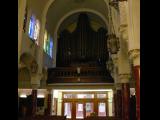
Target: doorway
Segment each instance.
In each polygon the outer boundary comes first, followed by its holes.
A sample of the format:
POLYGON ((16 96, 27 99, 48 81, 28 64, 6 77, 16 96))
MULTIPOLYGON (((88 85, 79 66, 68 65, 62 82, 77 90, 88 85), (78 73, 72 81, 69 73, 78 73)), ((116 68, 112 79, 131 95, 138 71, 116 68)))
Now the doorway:
POLYGON ((65 93, 62 93, 63 98, 62 107, 62 114, 66 116, 68 120, 83 120, 85 117, 90 116, 108 116, 108 103, 107 92, 100 93, 96 92, 80 93, 81 92, 71 93, 63 92, 65 93))

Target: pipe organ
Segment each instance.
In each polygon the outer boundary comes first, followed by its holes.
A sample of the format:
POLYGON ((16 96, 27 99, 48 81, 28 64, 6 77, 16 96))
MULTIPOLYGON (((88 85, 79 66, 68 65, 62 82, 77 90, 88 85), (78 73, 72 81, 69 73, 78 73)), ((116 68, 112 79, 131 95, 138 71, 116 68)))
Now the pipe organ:
POLYGON ((109 59, 109 55, 107 45, 107 30, 104 28, 100 28, 96 31, 93 30, 90 24, 90 21, 86 13, 81 13, 79 16, 76 28, 73 32, 70 32, 66 29, 61 32, 58 40, 57 59, 56 68, 52 68, 48 69, 48 78, 47 82, 52 84, 53 83, 104 83, 113 83, 113 79, 106 67, 106 63, 109 59), (81 67, 80 72, 81 73, 77 73, 77 68, 81 67))
POLYGON ((91 66, 95 66, 100 65, 105 66, 105 64, 109 57, 107 47, 107 40, 106 33, 107 35, 107 30, 103 28, 99 28, 98 31, 94 31, 91 26, 90 23, 88 16, 84 13, 81 13, 78 20, 76 29, 71 33, 69 31, 65 30, 62 31, 58 40, 57 62, 57 64, 58 67, 71 66, 78 64, 79 66, 79 64, 83 65, 84 63, 85 65, 87 64, 91 66))

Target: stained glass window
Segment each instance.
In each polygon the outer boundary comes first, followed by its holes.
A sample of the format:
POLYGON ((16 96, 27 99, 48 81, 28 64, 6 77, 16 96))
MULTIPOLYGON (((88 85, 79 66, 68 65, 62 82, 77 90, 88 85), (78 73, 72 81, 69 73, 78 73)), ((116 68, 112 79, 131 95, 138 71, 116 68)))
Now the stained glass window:
POLYGON ((29 28, 29 34, 30 38, 34 39, 33 38, 34 32, 35 20, 35 16, 32 15, 30 19, 29 28))
POLYGON ((47 45, 47 53, 49 56, 50 48, 50 35, 48 33, 47 45))
POLYGON ((35 42, 38 46, 38 40, 40 29, 40 23, 38 19, 36 19, 36 18, 33 14, 30 19, 29 28, 29 33, 28 31, 29 37, 33 40, 35 40, 35 42))
POLYGON ((47 53, 52 59, 53 55, 53 40, 50 34, 48 34, 47 30, 45 30, 44 39, 44 43, 43 48, 46 54, 47 53))
POLYGON ((52 56, 53 44, 53 40, 54 39, 50 38, 50 56, 52 59, 53 54, 52 56))
POLYGON ((47 40, 47 31, 45 29, 44 39, 44 43, 43 47, 45 52, 46 52, 46 48, 47 44, 46 46, 47 40))
POLYGON ((39 36, 40 26, 40 24, 38 20, 37 19, 35 24, 34 31, 34 39, 35 39, 37 44, 38 44, 38 40, 37 40, 39 36))

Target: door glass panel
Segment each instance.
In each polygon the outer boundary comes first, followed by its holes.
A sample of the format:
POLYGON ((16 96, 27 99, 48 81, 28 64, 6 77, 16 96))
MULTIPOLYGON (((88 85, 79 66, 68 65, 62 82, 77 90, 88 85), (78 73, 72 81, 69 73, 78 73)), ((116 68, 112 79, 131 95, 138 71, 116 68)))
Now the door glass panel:
POLYGON ((71 118, 72 105, 71 103, 64 103, 64 116, 68 117, 66 118, 71 118))
POLYGON ((76 119, 83 119, 84 118, 84 114, 82 113, 84 113, 83 108, 83 103, 76 103, 76 119))
POLYGON ((64 94, 64 98, 72 98, 72 94, 64 94))
POLYGON ((94 112, 93 110, 95 109, 93 108, 93 106, 94 108, 93 103, 86 103, 85 110, 86 108, 86 117, 89 116, 90 116, 90 114, 94 112))
POLYGON ((77 94, 77 98, 94 98, 94 94, 77 94))
POLYGON ((98 116, 106 116, 106 103, 98 103, 98 116))
POLYGON ((97 94, 97 98, 106 98, 107 97, 106 94, 97 94))

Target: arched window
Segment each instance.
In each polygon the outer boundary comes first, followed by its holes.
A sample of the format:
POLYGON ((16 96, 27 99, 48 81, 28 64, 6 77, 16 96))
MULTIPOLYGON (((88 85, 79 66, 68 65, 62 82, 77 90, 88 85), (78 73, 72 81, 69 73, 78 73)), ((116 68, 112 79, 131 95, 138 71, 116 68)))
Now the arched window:
POLYGON ((40 29, 40 25, 39 20, 36 20, 35 26, 34 30, 35 28, 34 33, 34 38, 36 41, 37 46, 39 44, 38 41, 40 29))
POLYGON ((53 49, 53 40, 54 39, 50 38, 50 56, 52 59, 53 55, 53 51, 52 53, 53 49))
POLYGON ((34 32, 35 20, 36 20, 34 15, 32 15, 30 19, 29 28, 29 37, 33 39, 34 32))
POLYGON ((50 40, 50 35, 48 33, 48 38, 46 42, 48 43, 46 43, 47 45, 47 46, 46 50, 48 51, 46 51, 49 56, 50 46, 50 42, 49 44, 50 40))
POLYGON ((44 37, 44 41, 43 48, 46 54, 47 53, 52 59, 53 55, 53 40, 50 34, 48 34, 47 30, 45 30, 44 37))
POLYGON ((47 50, 47 40, 48 34, 46 30, 45 29, 44 38, 44 43, 43 48, 46 53, 47 50))
POLYGON ((33 14, 30 19, 29 28, 29 33, 28 31, 29 37, 33 40, 34 40, 37 45, 40 43, 38 41, 40 29, 40 23, 38 19, 36 19, 36 18, 33 14))

